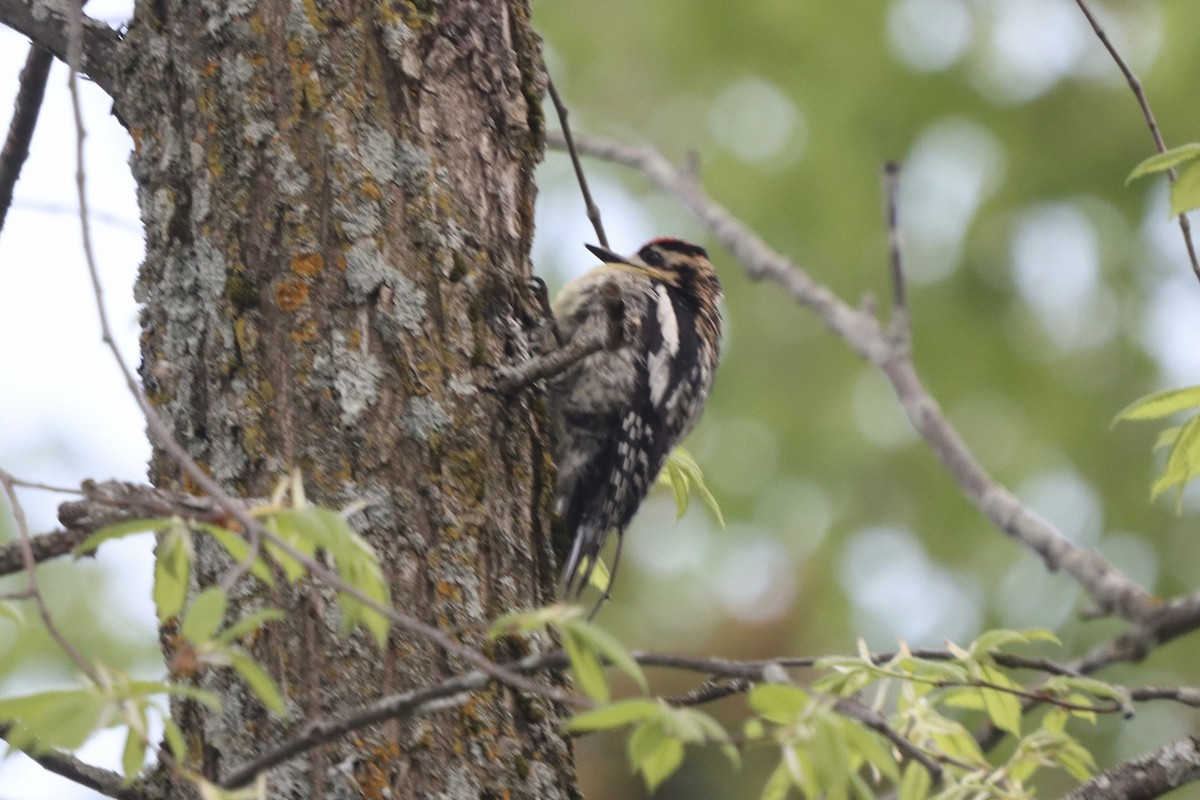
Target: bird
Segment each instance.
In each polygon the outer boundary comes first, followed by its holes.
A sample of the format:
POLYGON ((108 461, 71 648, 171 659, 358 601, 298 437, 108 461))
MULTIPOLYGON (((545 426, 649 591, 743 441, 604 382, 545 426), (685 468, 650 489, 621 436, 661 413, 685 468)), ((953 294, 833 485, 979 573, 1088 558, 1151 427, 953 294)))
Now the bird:
MULTIPOLYGON (((567 598, 577 597, 588 584, 611 531, 619 537, 607 587, 615 580, 624 532, 655 481, 671 450, 693 429, 712 390, 720 354, 722 289, 716 270, 703 247, 665 236, 649 241, 631 256, 621 256, 603 247, 586 245, 602 263, 569 283, 557 294, 552 310, 565 346, 578 336, 598 336, 596 326, 612 326, 615 307, 620 314, 621 341, 581 358, 552 379, 549 386, 553 428, 552 452, 557 466, 555 506, 563 537, 571 542, 563 567, 563 588, 567 598)), ((609 596, 607 589, 595 609, 609 596)))

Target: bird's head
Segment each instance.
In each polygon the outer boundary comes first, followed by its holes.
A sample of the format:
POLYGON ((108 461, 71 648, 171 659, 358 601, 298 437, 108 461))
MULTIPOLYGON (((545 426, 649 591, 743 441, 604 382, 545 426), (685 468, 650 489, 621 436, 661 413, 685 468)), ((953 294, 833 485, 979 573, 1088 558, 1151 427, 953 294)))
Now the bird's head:
POLYGON ((642 273, 690 294, 709 295, 715 299, 720 295, 720 286, 716 272, 704 248, 678 239, 665 237, 654 239, 642 246, 633 256, 621 256, 599 246, 587 245, 588 249, 602 261, 612 266, 642 273))

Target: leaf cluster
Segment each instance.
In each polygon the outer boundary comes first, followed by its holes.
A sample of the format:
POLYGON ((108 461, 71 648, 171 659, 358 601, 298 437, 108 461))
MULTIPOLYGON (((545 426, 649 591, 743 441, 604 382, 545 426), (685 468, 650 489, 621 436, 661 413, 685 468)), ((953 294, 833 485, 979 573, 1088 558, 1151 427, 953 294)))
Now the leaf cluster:
POLYGON ((530 632, 549 625, 564 639, 574 679, 597 706, 573 716, 566 729, 575 735, 628 728, 627 752, 630 765, 652 791, 680 767, 687 747, 716 744, 738 768, 742 748, 754 746, 776 749, 780 758, 761 791, 762 800, 778 800, 796 794, 809 798, 874 798, 893 791, 900 800, 989 798, 1032 799, 1031 779, 1042 769, 1060 769, 1083 782, 1096 770, 1090 753, 1065 730, 1073 717, 1094 723, 1097 714, 1129 710, 1129 696, 1121 689, 1088 677, 1059 674, 1033 687, 1021 683, 997 658, 1010 646, 1058 641, 1047 631, 989 630, 965 648, 948 643, 947 659, 918 657, 902 642, 899 652, 882 662, 861 644, 859 655, 821 659, 815 667, 822 673, 809 688, 794 685, 783 670, 769 667, 746 697, 747 713, 740 735, 733 735, 713 717, 695 708, 673 707, 658 697, 638 696, 612 701, 603 666, 617 666, 647 691, 639 665, 620 644, 585 621, 579 608, 555 606, 503 616, 493 628, 493 635, 530 632), (988 721, 1017 742, 1012 754, 999 762, 988 759, 966 722, 988 721), (1048 708, 1034 716, 1021 700, 1035 700, 1048 708))
MULTIPOLYGON (((187 762, 186 739, 158 699, 175 695, 220 711, 218 698, 190 685, 186 679, 205 668, 232 668, 266 709, 281 717, 288 712, 277 682, 242 644, 266 624, 284 617, 282 610, 264 606, 228 622, 230 595, 225 584, 194 587, 195 536, 209 536, 246 572, 265 585, 273 587, 279 577, 293 584, 307 576, 308 570, 288 549, 310 559, 321 553, 331 561, 343 582, 382 606, 391 604, 388 585, 374 550, 346 521, 353 509, 341 513, 307 504, 298 474, 278 485, 269 503, 249 510, 270 536, 258 543, 232 527, 171 517, 126 521, 98 530, 78 546, 76 555, 93 552, 107 542, 150 532, 158 536, 153 597, 158 622, 164 629, 177 624, 178 635, 168 677, 162 681, 135 681, 95 664, 98 681, 82 676, 82 688, 47 692, 0 700, 0 727, 12 748, 36 755, 52 750, 75 750, 96 731, 121 724, 129 728, 122 761, 126 781, 132 783, 147 758, 151 714, 161 719, 169 754, 160 752, 159 758, 178 765, 187 762)), ((381 649, 386 645, 389 623, 384 615, 343 591, 337 594, 345 635, 362 626, 381 649)), ((180 774, 193 782, 203 798, 265 797, 265 782, 240 790, 226 791, 181 767, 180 774)), ((21 625, 19 608, 3 615, 21 625)))

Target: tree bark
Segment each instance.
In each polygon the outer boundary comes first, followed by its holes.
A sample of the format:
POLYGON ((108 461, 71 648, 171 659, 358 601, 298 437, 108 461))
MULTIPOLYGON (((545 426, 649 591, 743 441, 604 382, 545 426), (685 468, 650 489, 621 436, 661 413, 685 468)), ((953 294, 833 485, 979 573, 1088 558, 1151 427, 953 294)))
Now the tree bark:
MULTIPOLYGON (((504 610, 546 602, 553 597, 556 569, 549 545, 548 493, 552 488, 542 406, 535 395, 509 401, 479 389, 489 374, 526 351, 526 295, 534 200, 533 170, 542 153, 540 44, 531 27, 527 0, 140 0, 123 46, 116 110, 131 131, 147 251, 137 290, 144 306, 142 379, 146 393, 196 460, 225 487, 246 497, 264 496, 292 466, 301 467, 309 500, 334 507, 362 499, 371 505, 355 519, 385 565, 396 605, 483 648, 485 622, 504 610)), ((383 725, 274 769, 270 776, 271 798, 413 797, 548 798, 574 795, 569 748, 557 732, 557 711, 538 700, 494 689, 462 707, 406 726, 383 725)), ((200 685, 222 696, 220 714, 183 702, 173 712, 188 737, 191 764, 215 781, 307 718, 336 714, 381 694, 422 686, 465 667, 423 641, 394 633, 384 654, 361 632, 345 639, 332 590, 309 583, 269 591, 244 580, 235 593, 241 612, 269 603, 288 613, 258 636, 252 647, 287 695, 289 720, 275 720, 228 671, 203 672, 200 685)), ((230 564, 202 537, 196 538, 199 583, 217 581, 230 564)), ((178 466, 156 451, 150 473, 156 485, 183 485, 178 466)), ((168 629, 162 636, 168 659, 176 642, 168 629)))

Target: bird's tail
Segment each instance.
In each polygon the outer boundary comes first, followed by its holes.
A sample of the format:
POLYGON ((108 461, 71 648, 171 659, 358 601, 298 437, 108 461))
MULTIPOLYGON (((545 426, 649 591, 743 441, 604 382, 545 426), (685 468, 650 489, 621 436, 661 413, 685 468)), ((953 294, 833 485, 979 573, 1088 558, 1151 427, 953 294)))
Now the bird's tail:
POLYGON ((571 549, 565 564, 563 574, 564 596, 569 599, 578 597, 589 583, 608 535, 608 530, 598 528, 595 524, 584 521, 576 530, 571 549))

